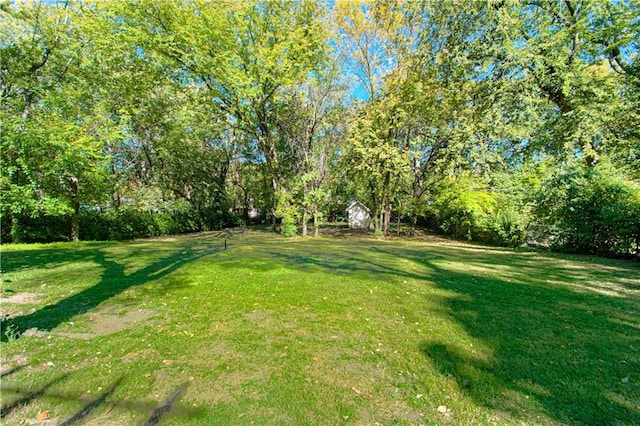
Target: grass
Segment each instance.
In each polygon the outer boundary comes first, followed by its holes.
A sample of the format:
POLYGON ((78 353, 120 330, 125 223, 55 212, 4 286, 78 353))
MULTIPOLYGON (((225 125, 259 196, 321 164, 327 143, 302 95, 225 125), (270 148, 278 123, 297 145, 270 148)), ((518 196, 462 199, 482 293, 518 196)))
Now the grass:
POLYGON ((632 262, 492 248, 433 238, 384 240, 358 236, 285 239, 265 232, 249 231, 240 235, 213 234, 119 243, 73 243, 2 247, 2 313, 9 318, 3 323, 2 364, 2 424, 15 424, 46 417, 59 424, 121 425, 127 424, 246 424, 640 424, 640 265, 632 262), (223 237, 228 239, 229 249, 223 250, 223 237))

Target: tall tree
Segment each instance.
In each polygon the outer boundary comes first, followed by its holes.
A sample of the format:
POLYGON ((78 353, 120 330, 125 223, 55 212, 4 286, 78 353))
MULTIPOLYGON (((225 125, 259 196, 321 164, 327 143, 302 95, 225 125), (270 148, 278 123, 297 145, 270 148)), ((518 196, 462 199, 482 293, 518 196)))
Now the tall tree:
POLYGON ((3 41, 1 48, 2 127, 0 133, 2 144, 2 202, 4 213, 10 215, 16 236, 21 216, 70 214, 71 220, 70 238, 76 241, 79 237, 78 213, 82 204, 95 202, 104 191, 99 190, 105 180, 102 144, 115 131, 106 121, 93 94, 89 76, 95 71, 93 59, 75 25, 72 6, 35 2, 19 6, 4 6, 1 11, 3 18, 0 24, 3 41))

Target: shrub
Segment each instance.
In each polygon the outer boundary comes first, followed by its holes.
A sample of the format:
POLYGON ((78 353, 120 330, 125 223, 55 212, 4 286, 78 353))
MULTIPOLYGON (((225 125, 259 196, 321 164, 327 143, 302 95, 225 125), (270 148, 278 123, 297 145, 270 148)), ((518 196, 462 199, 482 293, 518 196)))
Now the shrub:
POLYGON ((431 208, 433 212, 432 219, 447 234, 459 238, 512 247, 523 245, 526 237, 526 227, 522 218, 501 194, 490 190, 486 186, 469 176, 461 176, 456 178, 446 179, 436 195, 435 202, 431 208))
POLYGON ((292 237, 296 235, 297 233, 297 227, 294 223, 290 223, 284 222, 281 227, 281 234, 286 237, 292 237))
MULTIPOLYGON (((43 214, 36 217, 32 217, 27 215, 19 215, 13 218, 9 228, 9 237, 6 241, 8 242, 14 239, 26 243, 37 242, 70 241, 71 222, 70 217, 65 215, 49 215, 43 214)), ((3 232, 3 243, 5 239, 3 232)), ((2 227, 6 226, 3 222, 2 227)))
MULTIPOLYGON (((79 217, 80 233, 80 240, 127 240, 162 235, 178 234, 217 229, 241 224, 241 220, 233 213, 220 209, 208 209, 200 216, 190 205, 177 203, 172 210, 154 212, 148 211, 142 211, 129 207, 125 207, 118 209, 103 209, 85 208, 81 209, 79 217)), ((68 241, 70 237, 71 221, 70 216, 66 215, 54 216, 42 215, 37 217, 19 216, 12 227, 12 221, 2 216, 2 243, 11 242, 13 238, 12 231, 15 235, 20 242, 41 242, 68 241)))
POLYGON ((526 228, 520 215, 513 210, 507 207, 502 207, 495 212, 492 216, 490 226, 493 231, 492 240, 491 242, 499 245, 511 247, 517 247, 523 245, 526 240, 526 228))
POLYGON ((545 231, 549 238, 552 248, 570 252, 611 256, 623 256, 640 257, 640 187, 636 184, 626 180, 609 165, 605 163, 592 167, 574 166, 567 170, 555 174, 543 184, 537 199, 536 211, 540 227, 545 231))

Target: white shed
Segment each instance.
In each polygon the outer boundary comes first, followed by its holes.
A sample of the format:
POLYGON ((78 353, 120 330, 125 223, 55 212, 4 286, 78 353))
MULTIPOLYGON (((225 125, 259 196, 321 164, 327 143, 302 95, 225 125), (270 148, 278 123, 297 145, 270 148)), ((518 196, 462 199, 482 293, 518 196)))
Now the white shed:
POLYGON ((346 210, 348 214, 349 228, 352 229, 368 229, 371 224, 371 212, 365 205, 360 202, 356 200, 352 202, 350 206, 346 210))

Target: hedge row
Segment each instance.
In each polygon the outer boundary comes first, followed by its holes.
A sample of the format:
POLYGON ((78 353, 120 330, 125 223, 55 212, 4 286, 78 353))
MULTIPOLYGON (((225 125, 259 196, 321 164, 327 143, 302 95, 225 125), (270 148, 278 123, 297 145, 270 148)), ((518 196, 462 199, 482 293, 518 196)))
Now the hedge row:
MULTIPOLYGON (((199 214, 194 209, 185 209, 162 212, 139 211, 134 209, 123 208, 117 210, 113 209, 103 210, 82 210, 79 215, 80 239, 86 241, 126 240, 163 235, 171 235, 220 229, 227 227, 240 225, 241 221, 236 215, 230 212, 211 209, 199 214)), ((67 215, 61 216, 18 217, 16 222, 12 222, 12 218, 3 215, 0 223, 2 243, 17 241, 28 243, 33 242, 43 242, 66 241, 70 240, 71 217, 67 215)))

